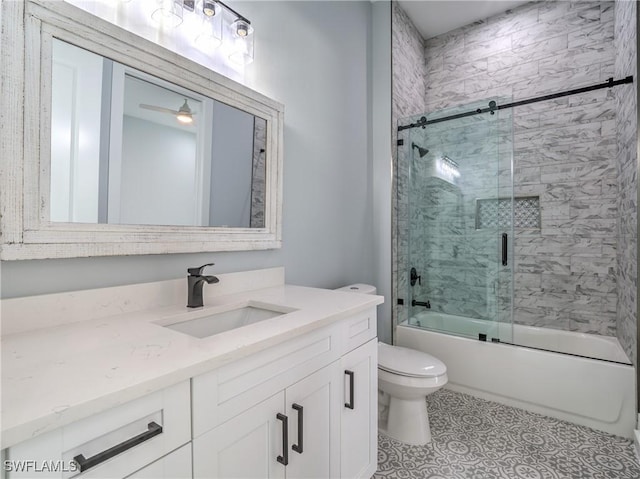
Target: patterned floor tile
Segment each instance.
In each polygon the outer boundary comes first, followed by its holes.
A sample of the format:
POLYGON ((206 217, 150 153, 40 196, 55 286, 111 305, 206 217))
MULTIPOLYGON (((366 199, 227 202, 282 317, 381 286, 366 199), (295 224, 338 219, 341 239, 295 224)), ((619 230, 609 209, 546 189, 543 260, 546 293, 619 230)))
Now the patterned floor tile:
POLYGON ((640 465, 636 459, 631 441, 620 437, 508 406, 443 389, 429 396, 427 401, 433 440, 428 446, 409 446, 382 435, 379 436, 378 470, 373 479, 402 479, 406 478, 431 479, 640 479, 640 465))

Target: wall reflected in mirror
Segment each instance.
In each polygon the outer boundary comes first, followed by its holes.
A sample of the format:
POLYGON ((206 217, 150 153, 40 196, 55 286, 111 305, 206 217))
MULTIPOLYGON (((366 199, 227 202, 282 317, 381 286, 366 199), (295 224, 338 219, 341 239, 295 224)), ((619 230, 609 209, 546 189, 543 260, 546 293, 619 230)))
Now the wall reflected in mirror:
POLYGON ((59 40, 53 39, 51 127, 50 220, 54 222, 263 228, 265 224, 266 164, 266 120, 195 92, 186 89, 59 40))

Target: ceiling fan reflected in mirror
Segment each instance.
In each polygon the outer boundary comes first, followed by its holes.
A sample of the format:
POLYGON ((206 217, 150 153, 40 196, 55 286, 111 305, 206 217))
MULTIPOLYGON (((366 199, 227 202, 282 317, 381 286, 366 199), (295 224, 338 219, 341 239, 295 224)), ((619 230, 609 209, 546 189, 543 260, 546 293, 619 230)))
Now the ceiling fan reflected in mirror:
POLYGON ((139 104, 139 107, 144 109, 156 111, 169 114, 174 115, 179 122, 185 124, 189 124, 193 123, 193 116, 198 112, 192 112, 192 111, 188 104, 188 100, 186 98, 183 104, 178 110, 174 110, 167 108, 157 106, 153 105, 143 104, 139 104))

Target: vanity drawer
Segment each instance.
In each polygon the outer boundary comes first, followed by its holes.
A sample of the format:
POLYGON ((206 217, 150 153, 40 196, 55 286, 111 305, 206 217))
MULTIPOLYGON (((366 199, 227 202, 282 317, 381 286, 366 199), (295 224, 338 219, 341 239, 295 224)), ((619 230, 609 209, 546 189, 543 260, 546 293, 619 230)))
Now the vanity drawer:
POLYGON ((28 465, 21 471, 8 471, 7 478, 21 477, 56 478, 64 479, 72 477, 93 478, 122 478, 140 469, 190 441, 190 390, 188 380, 176 385, 129 402, 24 442, 8 449, 6 459, 13 468, 19 464, 28 465), (78 460, 85 464, 86 470, 79 475, 78 460))
POLYGON ((193 475, 192 468, 192 450, 191 443, 190 443, 167 455, 129 476, 125 479, 192 479, 193 475))
POLYGON ((347 319, 341 323, 342 327, 341 338, 344 342, 342 346, 343 355, 353 350, 377 336, 377 312, 375 307, 347 319))
POLYGON ((281 391, 294 382, 306 376, 339 358, 341 354, 340 325, 334 325, 278 345, 229 364, 214 371, 192 378, 193 436, 198 436, 281 391))

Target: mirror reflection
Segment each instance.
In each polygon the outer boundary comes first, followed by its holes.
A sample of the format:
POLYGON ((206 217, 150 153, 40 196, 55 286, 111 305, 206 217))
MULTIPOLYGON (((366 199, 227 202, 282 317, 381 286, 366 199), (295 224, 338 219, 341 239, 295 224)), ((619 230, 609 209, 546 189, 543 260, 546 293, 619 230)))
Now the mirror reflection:
POLYGON ((266 153, 266 120, 166 81, 131 68, 54 38, 52 67, 50 220, 54 222, 237 227, 263 228, 265 215, 266 153))

